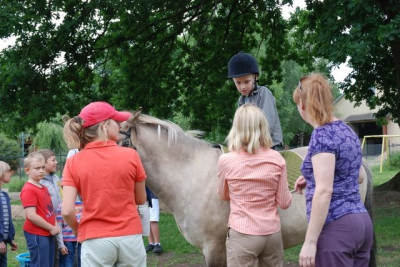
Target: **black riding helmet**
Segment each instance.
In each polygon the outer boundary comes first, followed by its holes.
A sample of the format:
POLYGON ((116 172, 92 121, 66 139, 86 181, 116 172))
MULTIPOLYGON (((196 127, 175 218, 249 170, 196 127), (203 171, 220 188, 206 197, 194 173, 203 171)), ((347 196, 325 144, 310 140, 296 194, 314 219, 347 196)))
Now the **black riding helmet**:
POLYGON ((228 78, 233 78, 247 75, 251 74, 255 74, 258 75, 259 73, 258 65, 256 59, 250 54, 242 52, 239 52, 239 53, 233 56, 230 60, 228 64, 228 78))

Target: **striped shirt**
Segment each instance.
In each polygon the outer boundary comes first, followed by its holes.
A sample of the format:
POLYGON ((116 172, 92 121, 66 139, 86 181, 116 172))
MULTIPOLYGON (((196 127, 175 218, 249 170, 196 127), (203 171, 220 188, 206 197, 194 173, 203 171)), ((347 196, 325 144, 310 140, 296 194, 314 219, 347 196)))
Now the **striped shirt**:
POLYGON ((10 223, 10 211, 9 211, 6 198, 1 190, 0 189, 0 194, 2 206, 3 214, 3 238, 4 240, 8 239, 10 223))
MULTIPOLYGON (((62 217, 61 212, 62 204, 59 204, 58 208, 57 209, 57 217, 56 215, 57 222, 59 226, 62 231, 63 241, 66 242, 77 241, 77 237, 74 234, 71 228, 70 228, 68 224, 66 224, 62 217)), ((83 208, 83 204, 82 201, 76 201, 75 204, 75 212, 77 221, 80 222, 83 208)))
POLYGON ((232 152, 221 155, 218 162, 219 172, 218 170, 219 184, 218 192, 221 198, 225 200, 230 200, 230 213, 228 226, 240 233, 252 235, 268 235, 280 231, 280 218, 277 210, 278 206, 283 209, 288 208, 291 204, 292 197, 288 188, 286 162, 279 152, 271 149, 260 150, 257 154, 252 155, 245 152, 232 152))

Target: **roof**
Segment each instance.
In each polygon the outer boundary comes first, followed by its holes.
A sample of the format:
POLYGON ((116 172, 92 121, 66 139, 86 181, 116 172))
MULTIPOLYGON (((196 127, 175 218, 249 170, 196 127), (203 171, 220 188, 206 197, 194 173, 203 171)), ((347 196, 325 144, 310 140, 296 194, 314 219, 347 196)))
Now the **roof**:
POLYGON ((334 104, 340 100, 340 99, 344 97, 344 94, 342 94, 336 98, 333 103, 334 104))
POLYGON ((376 120, 375 115, 375 113, 363 113, 365 114, 352 115, 348 116, 344 121, 348 123, 351 122, 367 122, 374 121, 376 120))

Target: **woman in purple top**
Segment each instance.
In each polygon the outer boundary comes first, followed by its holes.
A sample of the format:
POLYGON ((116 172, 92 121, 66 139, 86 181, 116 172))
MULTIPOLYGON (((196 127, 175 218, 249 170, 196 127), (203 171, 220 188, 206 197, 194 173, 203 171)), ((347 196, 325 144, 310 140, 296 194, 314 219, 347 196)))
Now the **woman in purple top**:
POLYGON ((368 266, 370 259, 370 254, 373 244, 373 227, 371 219, 360 198, 358 179, 365 173, 362 165, 362 155, 360 142, 358 137, 351 128, 342 121, 334 117, 333 99, 329 83, 324 77, 318 74, 302 77, 298 86, 293 93, 293 97, 302 118, 314 128, 311 138, 307 154, 301 166, 302 175, 296 180, 295 188, 297 192, 302 193, 302 189, 306 188, 307 217, 309 222, 305 240, 300 253, 299 266, 321 266, 326 267, 335 266, 368 266))

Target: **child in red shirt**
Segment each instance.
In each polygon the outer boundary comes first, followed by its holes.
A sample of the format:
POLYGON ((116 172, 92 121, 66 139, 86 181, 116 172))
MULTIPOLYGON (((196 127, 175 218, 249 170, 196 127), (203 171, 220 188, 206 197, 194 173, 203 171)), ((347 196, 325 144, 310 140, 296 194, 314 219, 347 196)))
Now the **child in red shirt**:
POLYGON ((50 195, 46 187, 43 186, 38 182, 44 177, 45 163, 44 157, 38 152, 32 152, 24 159, 25 171, 29 177, 29 178, 22 189, 20 196, 22 204, 25 210, 26 218, 23 228, 28 250, 30 251, 30 267, 41 266, 54 266, 55 244, 54 234, 55 235, 61 232, 56 223, 54 206, 52 204, 50 195))

